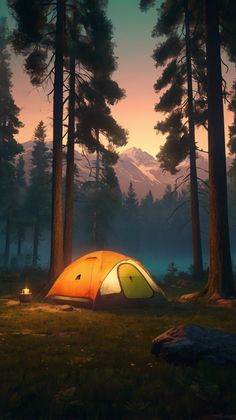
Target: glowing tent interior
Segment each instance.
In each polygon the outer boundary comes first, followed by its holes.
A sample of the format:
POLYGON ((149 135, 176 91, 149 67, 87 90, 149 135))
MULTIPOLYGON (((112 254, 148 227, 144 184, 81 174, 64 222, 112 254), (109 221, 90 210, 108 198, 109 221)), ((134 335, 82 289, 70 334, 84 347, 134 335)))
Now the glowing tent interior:
POLYGON ((49 291, 47 297, 55 301, 75 304, 80 305, 84 304, 93 307, 116 305, 134 305, 148 303, 158 304, 166 302, 165 294, 152 278, 150 274, 140 262, 130 257, 110 251, 96 251, 83 256, 72 263, 63 271, 49 291))

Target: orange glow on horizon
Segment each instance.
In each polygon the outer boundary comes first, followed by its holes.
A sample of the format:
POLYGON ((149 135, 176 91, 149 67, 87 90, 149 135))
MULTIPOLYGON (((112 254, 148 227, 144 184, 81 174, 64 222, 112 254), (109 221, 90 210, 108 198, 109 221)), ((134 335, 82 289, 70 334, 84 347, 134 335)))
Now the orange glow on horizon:
MULTIPOLYGON (((132 147, 136 147, 140 148, 154 156, 159 152, 160 146, 164 144, 166 138, 161 133, 157 134, 154 128, 157 121, 165 118, 165 114, 159 114, 154 111, 154 106, 158 99, 153 89, 153 85, 160 71, 154 68, 152 60, 149 56, 146 72, 143 65, 137 68, 137 63, 129 60, 126 62, 124 58, 120 61, 119 72, 117 71, 114 78, 126 92, 126 97, 112 108, 112 113, 119 124, 129 131, 129 135, 128 144, 119 150, 121 151, 132 147)), ((20 57, 14 57, 12 61, 13 81, 13 94, 16 104, 21 108, 20 117, 21 121, 25 124, 20 130, 17 139, 20 142, 24 142, 33 138, 34 131, 39 121, 42 119, 47 127, 47 139, 52 140, 52 96, 48 100, 47 93, 52 89, 49 85, 47 89, 33 87, 30 83, 29 76, 23 72, 23 59, 20 57)), ((205 129, 198 129, 196 132, 196 140, 199 147, 207 151, 207 134, 205 129)), ((228 127, 232 122, 233 118, 233 114, 227 110, 227 104, 225 104, 225 129, 226 145, 228 141, 228 127)), ((233 70, 231 67, 227 77, 228 85, 231 86, 233 78, 233 70)))

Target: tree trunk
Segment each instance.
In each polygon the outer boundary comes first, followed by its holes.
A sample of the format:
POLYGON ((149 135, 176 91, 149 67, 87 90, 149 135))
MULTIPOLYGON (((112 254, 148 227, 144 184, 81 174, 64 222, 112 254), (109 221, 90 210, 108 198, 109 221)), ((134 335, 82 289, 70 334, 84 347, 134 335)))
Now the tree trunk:
POLYGON ((64 262, 65 266, 69 265, 72 260, 73 234, 73 204, 74 182, 74 147, 75 113, 75 58, 71 56, 70 61, 70 67, 69 108, 68 136, 67 147, 67 157, 66 180, 66 188, 65 211, 64 236, 64 262))
POLYGON ((35 222, 34 227, 33 247, 33 253, 32 262, 32 266, 35 267, 37 266, 38 259, 38 255, 39 237, 39 227, 38 222, 35 222))
MULTIPOLYGON (((96 197, 98 197, 99 184, 100 172, 100 160, 99 149, 97 145, 96 154, 95 174, 95 189, 96 197)), ((97 227, 97 212, 95 209, 94 214, 94 225, 93 223, 94 229, 94 246, 97 251, 99 248, 99 241, 97 227)), ((96 139, 98 145, 99 143, 99 129, 96 129, 96 139)))
POLYGON ((198 186, 197 178, 196 159, 195 132, 194 121, 193 98, 192 70, 191 53, 191 44, 189 24, 189 17, 188 0, 185 0, 185 23, 186 33, 185 37, 186 45, 187 78, 188 102, 188 121, 189 135, 190 157, 190 183, 191 205, 192 234, 192 240, 193 262, 194 272, 197 278, 201 278, 203 273, 202 253, 199 209, 198 186))
POLYGON ((10 258, 10 243, 11 227, 11 223, 10 218, 11 217, 7 216, 6 223, 5 240, 5 244, 4 259, 4 263, 6 267, 9 266, 10 258))
POLYGON ((63 248, 63 228, 62 205, 62 147, 63 125, 63 54, 64 32, 64 21, 65 17, 64 8, 64 0, 57 0, 57 11, 56 34, 55 61, 54 95, 53 102, 53 161, 52 184, 52 213, 51 236, 51 253, 50 276, 50 281, 53 281, 60 274, 64 267, 63 248))
MULTIPOLYGON (((98 191, 99 184, 100 170, 100 160, 99 151, 97 147, 96 154, 96 158, 95 175, 96 191, 97 193, 98 191)), ((96 136, 99 142, 99 131, 97 130, 96 136)))
POLYGON ((209 268, 209 274, 206 292, 209 298, 214 300, 220 297, 229 297, 235 295, 230 248, 228 217, 227 192, 226 162, 225 149, 224 119, 222 95, 222 83, 221 64, 218 10, 218 1, 205 0, 206 14, 207 40, 207 75, 208 97, 208 140, 209 162, 209 268))

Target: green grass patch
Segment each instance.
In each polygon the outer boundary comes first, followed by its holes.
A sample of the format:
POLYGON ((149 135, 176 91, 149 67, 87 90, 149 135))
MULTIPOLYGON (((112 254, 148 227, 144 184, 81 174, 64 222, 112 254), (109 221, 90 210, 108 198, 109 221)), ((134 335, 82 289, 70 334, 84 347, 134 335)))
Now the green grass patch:
MULTIPOLYGON (((15 306, 6 306, 3 299, 0 303, 0 419, 105 419, 196 419, 214 414, 236 415, 236 366, 217 366, 207 363, 201 363, 196 367, 173 366, 157 359, 150 352, 152 339, 169 328, 185 323, 192 323, 221 329, 230 332, 235 332, 236 309, 226 309, 173 303, 151 311, 133 311, 95 312, 83 309, 77 312, 30 312, 27 305, 15 306)), ((175 296, 183 292, 171 289, 170 294, 175 296)))

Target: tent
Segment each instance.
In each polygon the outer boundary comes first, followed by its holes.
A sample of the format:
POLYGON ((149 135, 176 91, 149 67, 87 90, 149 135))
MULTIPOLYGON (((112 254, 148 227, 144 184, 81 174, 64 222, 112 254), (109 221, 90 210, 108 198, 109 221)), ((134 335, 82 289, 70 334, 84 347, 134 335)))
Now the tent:
POLYGON ((47 297, 57 302, 69 303, 94 307, 102 307, 112 305, 128 305, 128 306, 147 303, 157 304, 167 302, 163 291, 155 282, 145 267, 138 261, 130 257, 110 251, 96 251, 83 256, 75 261, 66 268, 57 279, 52 287, 49 291, 47 297))

